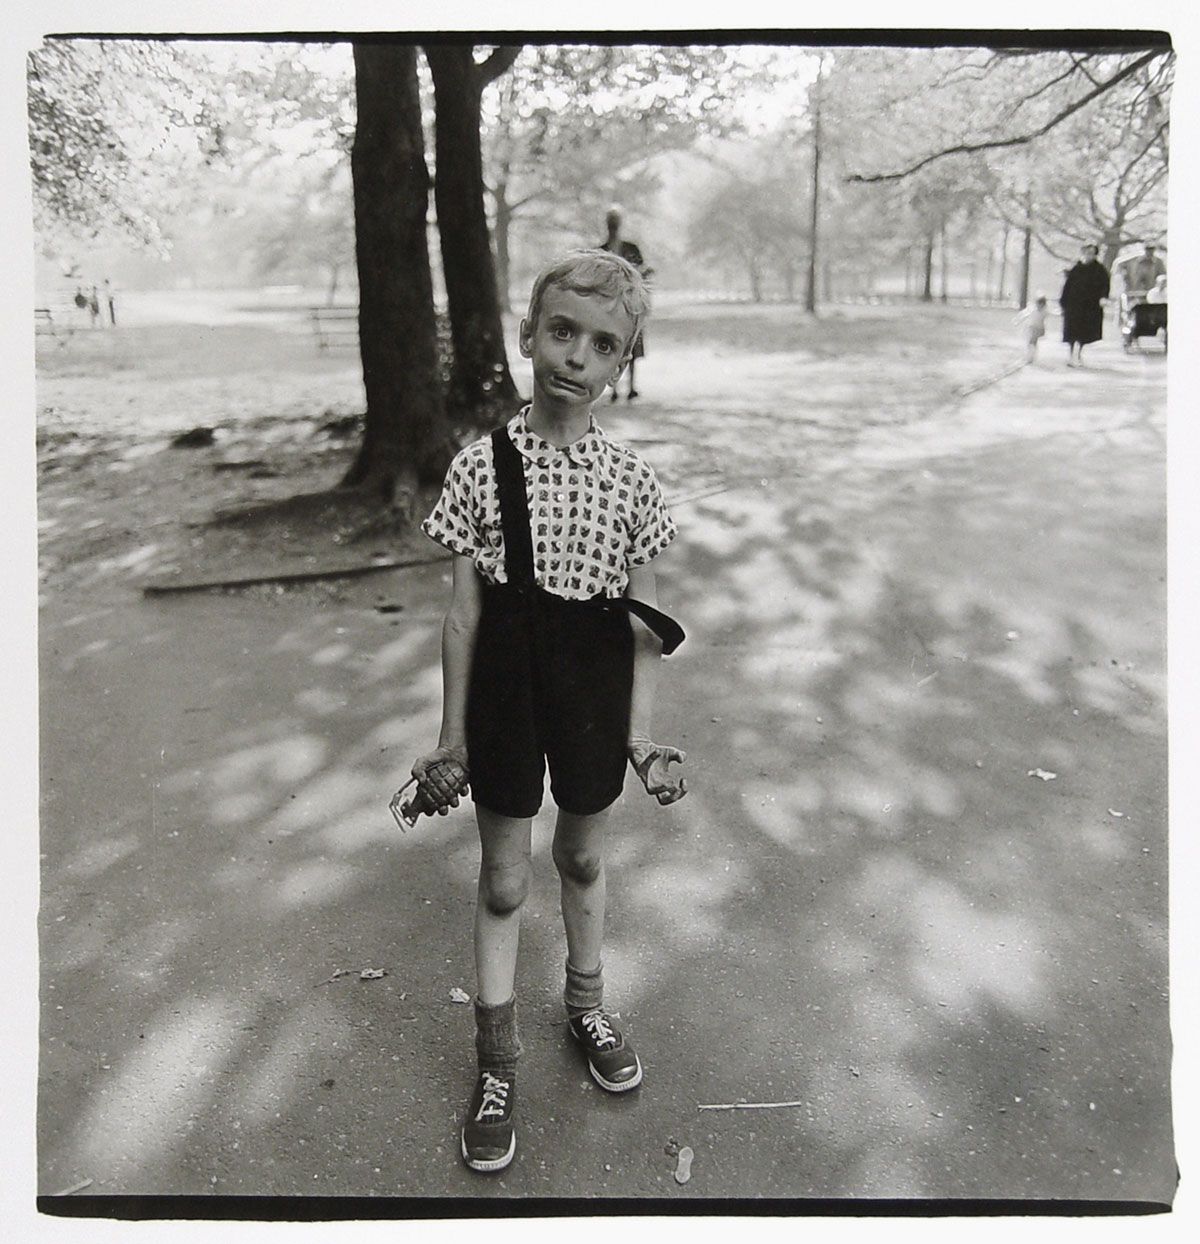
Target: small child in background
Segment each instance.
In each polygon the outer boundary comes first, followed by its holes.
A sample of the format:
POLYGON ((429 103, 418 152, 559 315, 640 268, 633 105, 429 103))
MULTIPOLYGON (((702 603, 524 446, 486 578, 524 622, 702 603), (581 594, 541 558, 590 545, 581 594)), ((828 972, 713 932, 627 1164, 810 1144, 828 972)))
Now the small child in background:
POLYGON ((1044 295, 1038 295, 1034 302, 1026 307, 1013 319, 1020 329, 1021 337, 1025 344, 1025 362, 1032 363, 1036 358, 1038 342, 1046 333, 1047 299, 1044 295))

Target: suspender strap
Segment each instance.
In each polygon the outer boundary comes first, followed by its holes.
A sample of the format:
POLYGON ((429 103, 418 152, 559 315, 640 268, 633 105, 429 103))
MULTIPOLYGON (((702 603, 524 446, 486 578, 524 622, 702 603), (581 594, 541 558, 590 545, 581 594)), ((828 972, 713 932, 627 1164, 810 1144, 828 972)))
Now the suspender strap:
POLYGON ((495 469, 501 514, 501 522, 505 551, 505 568, 508 582, 520 588, 532 587, 535 583, 533 553, 527 497, 521 456, 508 435, 506 427, 501 426, 492 433, 493 460, 495 469))
POLYGON ((622 608, 642 620, 661 641, 663 655, 670 655, 683 642, 685 635, 683 628, 673 618, 645 602, 628 597, 619 597, 608 601, 613 607, 622 608))
MULTIPOLYGON (((528 506, 521 456, 508 435, 507 428, 502 426, 492 433, 493 456, 501 514, 501 523, 505 549, 505 568, 508 582, 524 590, 535 586, 534 565, 528 506)), ((673 618, 645 602, 624 597, 600 597, 579 603, 625 610, 640 619, 662 642, 664 656, 672 653, 684 640, 685 632, 673 618)))

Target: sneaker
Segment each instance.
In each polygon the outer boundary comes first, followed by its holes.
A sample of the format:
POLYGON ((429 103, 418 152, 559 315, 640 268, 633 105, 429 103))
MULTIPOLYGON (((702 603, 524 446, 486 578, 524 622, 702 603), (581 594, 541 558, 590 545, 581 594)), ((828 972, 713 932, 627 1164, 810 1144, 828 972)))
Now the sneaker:
POLYGON ((479 1076, 468 1109, 467 1119, 462 1129, 461 1142, 463 1160, 473 1170, 487 1172, 502 1171, 511 1161, 515 1152, 515 1134, 513 1123, 515 1096, 515 1081, 513 1077, 504 1078, 483 1070, 479 1076))
POLYGON ((625 1092, 638 1086, 642 1082, 643 1071, 638 1057, 615 1025, 612 1018, 598 1007, 580 1016, 569 1018, 569 1029, 574 1039, 585 1051, 592 1076, 601 1087, 611 1092, 625 1092))

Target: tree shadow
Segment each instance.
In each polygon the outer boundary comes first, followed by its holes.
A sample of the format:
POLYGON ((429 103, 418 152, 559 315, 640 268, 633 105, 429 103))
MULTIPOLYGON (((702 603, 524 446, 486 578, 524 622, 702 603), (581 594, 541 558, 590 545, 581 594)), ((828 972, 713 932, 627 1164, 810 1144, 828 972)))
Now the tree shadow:
POLYGON ((519 972, 524 1042, 522 1156, 498 1181, 477 1180, 458 1163, 455 1132, 471 1073, 471 1013, 450 992, 472 988, 470 933, 477 849, 466 810, 398 834, 383 805, 437 729, 443 567, 422 567, 388 581, 404 615, 377 614, 367 587, 328 600, 309 592, 156 601, 73 630, 67 622, 44 629, 43 820, 41 1163, 44 1192, 92 1176, 98 1192, 492 1196, 932 1196, 1172 1199, 1165 957, 1165 762, 1161 637, 1139 625, 1163 560, 1156 507, 1131 503, 1146 481, 1110 472, 1112 446, 1083 451, 1066 459, 987 448, 915 471, 843 468, 837 478, 737 489, 693 503, 662 593, 691 634, 665 671, 658 730, 689 750, 689 798, 663 812, 628 790, 613 822, 607 971, 610 993, 647 1065, 647 1087, 622 1102, 598 1095, 565 1043, 559 1013, 563 948, 545 810, 534 826, 536 867, 519 972), (695 1177, 685 1192, 671 1178, 670 1139, 696 1149, 695 1177), (800 1102, 774 1110, 698 1110, 738 1102, 800 1102), (1110 505, 1086 506, 1099 477, 1110 505))

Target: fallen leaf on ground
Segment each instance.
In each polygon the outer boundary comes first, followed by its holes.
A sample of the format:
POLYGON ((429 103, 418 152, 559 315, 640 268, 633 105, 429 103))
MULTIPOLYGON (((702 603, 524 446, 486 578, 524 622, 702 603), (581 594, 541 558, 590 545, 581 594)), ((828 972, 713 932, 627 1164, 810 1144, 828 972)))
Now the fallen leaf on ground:
POLYGON ((365 980, 378 979, 387 975, 386 969, 378 968, 363 968, 360 972, 360 979, 365 980))
POLYGON ((1044 781, 1054 780, 1059 776, 1055 773, 1044 770, 1040 768, 1028 770, 1026 775, 1037 777, 1044 781))
POLYGON ((677 1183, 683 1184, 689 1181, 691 1174, 691 1165, 695 1154, 690 1146, 684 1146, 679 1150, 676 1169, 673 1175, 677 1183))
POLYGON ((451 988, 449 996, 452 1002, 462 1004, 470 1003, 470 996, 466 991, 456 986, 451 988))

